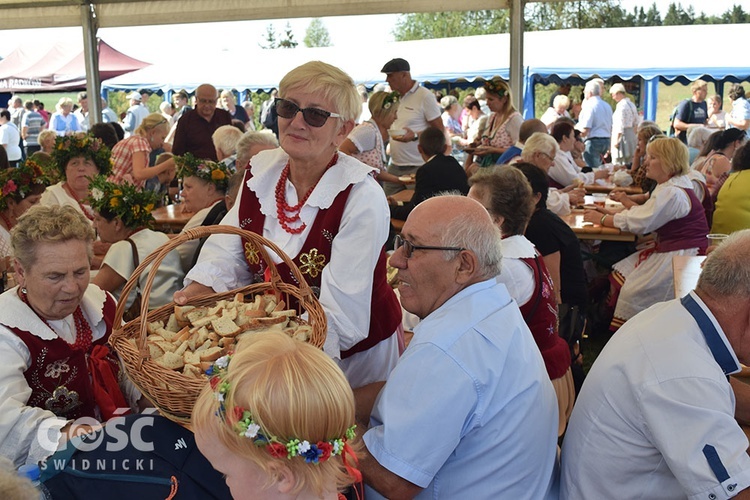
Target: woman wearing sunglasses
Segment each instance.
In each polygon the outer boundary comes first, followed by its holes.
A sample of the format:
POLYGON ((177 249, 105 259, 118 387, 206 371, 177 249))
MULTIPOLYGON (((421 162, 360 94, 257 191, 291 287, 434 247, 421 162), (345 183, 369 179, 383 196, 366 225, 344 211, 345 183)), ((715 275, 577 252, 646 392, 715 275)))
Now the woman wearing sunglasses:
MULTIPOLYGON (((361 102, 351 78, 339 69, 321 62, 309 62, 291 71, 281 80, 275 106, 278 117, 280 148, 261 152, 252 158, 243 186, 234 205, 222 222, 255 232, 276 243, 297 265, 308 283, 316 292, 327 316, 328 330, 324 350, 339 362, 353 387, 384 380, 395 364, 399 353, 399 336, 393 334, 400 328, 401 314, 397 299, 386 281, 384 245, 389 231, 389 210, 382 190, 370 173, 372 168, 338 151, 338 146, 348 137, 361 110, 361 102)), ((196 265, 187 275, 185 289, 175 294, 177 303, 185 303, 190 296, 236 288, 255 280, 263 280, 266 267, 251 255, 246 255, 240 238, 230 235, 212 235, 205 244, 196 265)), ((282 277, 295 285, 290 273, 281 268, 282 277)))
POLYGON ((144 186, 147 180, 157 176, 161 184, 168 184, 175 176, 175 164, 173 159, 169 160, 153 167, 149 167, 149 156, 152 150, 161 148, 170 129, 168 122, 160 113, 153 113, 145 117, 132 136, 117 143, 112 150, 113 171, 107 180, 119 184, 126 181, 140 188, 144 186))

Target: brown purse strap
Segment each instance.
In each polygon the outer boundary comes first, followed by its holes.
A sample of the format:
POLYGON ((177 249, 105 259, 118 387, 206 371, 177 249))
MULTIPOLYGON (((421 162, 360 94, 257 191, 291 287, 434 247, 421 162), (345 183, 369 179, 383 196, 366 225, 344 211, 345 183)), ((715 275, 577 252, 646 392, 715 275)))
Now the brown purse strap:
MULTIPOLYGON (((132 250, 132 254, 134 265, 134 269, 138 268, 140 263, 136 245, 130 238, 126 238, 126 240, 130 245, 132 250)), ((140 290, 140 285, 139 281, 136 285, 136 291, 138 297, 141 293, 140 290)))

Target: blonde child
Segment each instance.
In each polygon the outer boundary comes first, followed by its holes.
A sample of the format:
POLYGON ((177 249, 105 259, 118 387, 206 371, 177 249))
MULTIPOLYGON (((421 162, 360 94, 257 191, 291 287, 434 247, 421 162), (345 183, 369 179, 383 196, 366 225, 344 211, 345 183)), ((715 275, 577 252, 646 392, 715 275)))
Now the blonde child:
POLYGON ((243 340, 235 353, 218 359, 210 371, 211 382, 202 392, 194 408, 192 421, 198 447, 217 471, 222 472, 235 500, 268 498, 289 499, 338 499, 338 492, 362 478, 354 466, 356 458, 350 444, 354 436, 354 398, 350 387, 342 371, 319 349, 275 332, 252 336, 243 340))

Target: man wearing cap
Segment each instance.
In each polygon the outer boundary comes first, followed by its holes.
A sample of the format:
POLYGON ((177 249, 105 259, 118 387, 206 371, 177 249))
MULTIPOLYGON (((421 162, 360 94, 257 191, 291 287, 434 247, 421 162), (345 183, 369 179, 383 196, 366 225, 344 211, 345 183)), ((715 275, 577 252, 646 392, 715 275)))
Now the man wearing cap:
POLYGON ((129 100, 130 106, 127 111, 124 119, 122 125, 127 137, 133 134, 143 120, 149 113, 148 108, 142 105, 142 96, 140 92, 135 91, 130 93, 127 97, 129 100))
POLYGON ((681 298, 657 304, 630 319, 609 341, 594 363, 584 383, 571 416, 562 450, 562 480, 561 499, 705 499, 750 498, 750 458, 747 453, 748 439, 737 421, 748 423, 748 384, 727 377, 742 370, 740 363, 750 364, 750 248, 750 230, 735 232, 706 258, 695 290, 681 298))
POLYGON ((230 113, 223 109, 217 109, 218 92, 211 84, 203 84, 198 87, 195 94, 196 102, 196 109, 185 112, 177 124, 172 149, 173 154, 180 155, 190 152, 198 158, 217 160, 216 152, 212 139, 213 134, 221 125, 231 125, 232 118, 230 113))
MULTIPOLYGON (((404 131, 402 135, 392 136, 390 141, 391 161, 388 171, 397 176, 412 174, 424 163, 418 149, 418 143, 419 133, 431 126, 444 131, 441 115, 441 109, 434 95, 427 89, 411 78, 409 63, 405 59, 397 58, 391 60, 384 65, 381 71, 387 75, 386 80, 392 89, 400 94, 400 98, 397 118, 390 129, 397 131, 404 131)), ((404 189, 404 185, 386 182, 383 187, 387 195, 391 195, 404 189)))
POLYGON ((188 104, 189 96, 185 90, 181 90, 173 95, 173 103, 175 108, 175 112, 173 116, 173 122, 176 124, 183 114, 192 109, 188 104))

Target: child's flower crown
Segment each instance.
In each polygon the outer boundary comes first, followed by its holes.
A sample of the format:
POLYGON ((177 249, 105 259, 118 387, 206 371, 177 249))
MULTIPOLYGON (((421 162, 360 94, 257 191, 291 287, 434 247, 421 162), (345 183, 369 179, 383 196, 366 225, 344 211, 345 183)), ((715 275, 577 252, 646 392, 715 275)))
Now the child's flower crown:
POLYGON ((175 156, 174 160, 177 167, 177 176, 181 178, 194 176, 211 183, 215 184, 217 188, 223 191, 227 190, 229 178, 235 173, 222 162, 218 162, 202 159, 198 159, 189 152, 181 156, 175 156))
POLYGON ((326 441, 318 441, 314 443, 304 440, 293 438, 285 442, 262 429, 255 421, 250 411, 238 406, 233 407, 229 416, 225 405, 225 398, 230 389, 230 384, 225 378, 227 370, 231 357, 231 353, 216 360, 206 373, 210 377, 210 385, 219 404, 217 415, 220 419, 232 428, 237 435, 251 439, 256 446, 265 448, 270 455, 275 458, 285 458, 302 457, 306 463, 319 463, 327 461, 331 456, 338 456, 350 451, 347 442, 354 439, 356 425, 352 425, 346 432, 344 436, 326 441))
POLYGON ((105 176, 97 176, 90 179, 90 194, 88 201, 92 208, 106 218, 115 217, 120 218, 126 227, 132 229, 143 227, 151 227, 154 220, 152 212, 160 195, 154 191, 140 189, 129 183, 117 184, 107 181, 105 176))
POLYGON ((85 134, 76 134, 67 136, 58 136, 55 141, 55 146, 51 155, 61 173, 64 179, 67 165, 71 159, 78 157, 83 157, 89 159, 94 162, 98 170, 98 174, 107 176, 111 172, 112 166, 110 149, 103 143, 101 139, 85 134))
POLYGON ((36 185, 45 187, 51 185, 51 179, 47 172, 37 163, 32 160, 27 160, 17 168, 4 169, 0 174, 0 211, 8 209, 8 199, 14 197, 25 199, 36 185))

